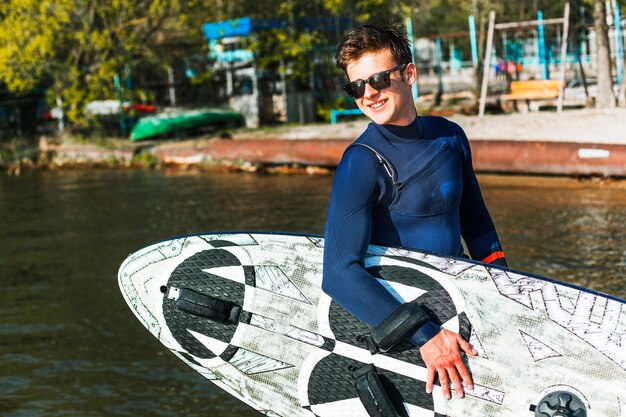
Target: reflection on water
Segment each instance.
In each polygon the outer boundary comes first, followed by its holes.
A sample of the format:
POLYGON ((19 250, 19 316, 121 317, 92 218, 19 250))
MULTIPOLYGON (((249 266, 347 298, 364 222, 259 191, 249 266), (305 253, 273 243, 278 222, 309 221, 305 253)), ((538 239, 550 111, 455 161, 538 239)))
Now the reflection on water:
MULTIPOLYGON (((179 235, 211 231, 256 230, 322 234, 332 177, 170 172, 65 171, 61 172, 28 173, 18 178, 0 176, 0 272, 4 288, 0 296, 0 411, 2 417, 45 416, 257 416, 261 415, 222 392, 172 356, 139 324, 123 301, 116 284, 116 270, 128 254, 152 242, 179 235)), ((626 267, 626 187, 621 185, 600 185, 572 180, 481 176, 483 191, 503 241, 509 262, 515 268, 575 283, 625 298, 626 286, 622 281, 626 267)))
POLYGON ((505 251, 512 267, 518 269, 569 282, 626 299, 626 284, 623 280, 626 272, 626 182, 602 185, 564 178, 504 177, 481 177, 485 196, 505 246, 505 251))

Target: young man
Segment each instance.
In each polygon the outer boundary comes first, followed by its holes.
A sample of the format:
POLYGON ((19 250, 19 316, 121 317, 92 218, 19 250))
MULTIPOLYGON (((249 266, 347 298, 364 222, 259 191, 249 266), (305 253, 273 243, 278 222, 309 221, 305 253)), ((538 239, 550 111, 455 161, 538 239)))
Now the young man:
MULTIPOLYGON (((473 170, 468 140, 459 126, 443 118, 417 116, 411 90, 417 75, 415 66, 411 61, 410 45, 405 35, 396 28, 365 25, 351 31, 339 46, 336 56, 337 66, 345 72, 350 82, 343 87, 371 121, 364 133, 346 151, 336 171, 325 233, 323 290, 338 303, 360 320, 376 327, 403 305, 364 268, 364 258, 368 245, 398 246, 453 256, 463 256, 461 235, 465 241, 472 258, 507 266, 494 225, 486 208, 473 170)), ((428 368, 426 390, 430 394, 437 374, 445 399, 450 399, 449 382, 459 398, 463 397, 462 381, 468 389, 472 389, 472 382, 459 351, 476 356, 474 349, 459 335, 436 325, 426 318, 409 337, 417 347, 428 368)))

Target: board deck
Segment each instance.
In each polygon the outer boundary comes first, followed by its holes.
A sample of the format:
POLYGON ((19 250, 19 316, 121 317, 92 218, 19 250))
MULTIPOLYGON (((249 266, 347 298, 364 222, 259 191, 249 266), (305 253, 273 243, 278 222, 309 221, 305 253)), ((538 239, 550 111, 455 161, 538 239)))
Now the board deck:
POLYGON ((426 368, 416 349, 406 342, 387 353, 370 355, 364 337, 372 329, 356 319, 321 291, 323 238, 314 236, 260 233, 223 233, 182 237, 157 243, 128 256, 119 270, 119 284, 126 302, 144 326, 186 364, 241 401, 270 416, 297 417, 368 417, 357 395, 353 372, 364 364, 373 363, 403 415, 414 417, 437 416, 480 417, 556 415, 557 406, 568 398, 576 400, 570 404, 570 416, 626 417, 626 301, 582 288, 468 260, 449 258, 397 248, 369 246, 365 267, 401 301, 416 300, 433 313, 433 321, 464 336, 480 354, 466 358, 475 386, 463 399, 444 400, 440 386, 436 386, 432 394, 425 394, 426 368), (235 323, 222 323, 182 310, 177 300, 183 289, 229 301, 243 308, 235 323))

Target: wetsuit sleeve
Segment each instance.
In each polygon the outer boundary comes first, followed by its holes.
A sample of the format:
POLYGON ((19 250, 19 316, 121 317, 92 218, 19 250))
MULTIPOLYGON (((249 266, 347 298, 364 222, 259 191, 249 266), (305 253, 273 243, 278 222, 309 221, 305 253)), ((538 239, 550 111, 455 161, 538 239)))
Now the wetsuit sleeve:
MULTIPOLYGON (((372 226, 372 208, 381 191, 379 174, 381 170, 379 163, 370 151, 360 147, 353 147, 347 151, 337 169, 334 180, 326 226, 325 239, 322 289, 339 304, 360 320, 376 327, 403 302, 397 299, 374 277, 365 269, 364 258, 370 241, 372 226)), ((411 339, 419 347, 439 331, 439 327, 429 322, 421 327, 411 339)))
POLYGON ((463 190, 460 209, 461 225, 461 233, 472 258, 484 262, 502 266, 508 266, 494 224, 486 206, 473 168, 469 141, 459 126, 460 133, 459 137, 464 154, 463 169, 463 190))
POLYGON ((354 146, 347 151, 338 167, 335 175, 326 225, 324 255, 322 289, 339 304, 359 319, 375 327, 400 304, 371 274, 365 270, 364 259, 370 240, 372 227, 372 208, 379 192, 378 175, 379 167, 374 155, 367 149, 354 146))

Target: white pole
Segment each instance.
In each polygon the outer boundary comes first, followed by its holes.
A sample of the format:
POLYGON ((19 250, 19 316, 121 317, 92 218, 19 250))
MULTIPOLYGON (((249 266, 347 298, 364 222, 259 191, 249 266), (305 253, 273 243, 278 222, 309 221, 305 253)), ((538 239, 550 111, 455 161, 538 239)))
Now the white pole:
POLYGON ((487 45, 484 61, 483 68, 483 76, 481 90, 479 110, 479 117, 483 117, 485 109, 486 102, 486 98, 488 87, 488 81, 490 66, 493 37, 495 21, 495 11, 490 11, 489 18, 487 45))
POLYGON ((64 114, 62 104, 62 100, 60 96, 56 96, 56 103, 57 107, 54 109, 56 110, 58 109, 56 116, 58 121, 58 131, 60 132, 64 132, 64 114))
POLYGON ((168 80, 169 88, 170 104, 172 107, 176 106, 176 99, 175 84, 174 71, 172 65, 168 66, 168 80))
POLYGON ((563 107, 564 93, 565 73, 566 69, 567 47, 568 32, 569 20, 569 2, 566 2, 564 12, 563 33, 561 45, 561 71, 559 79, 559 89, 557 105, 557 111, 558 113, 562 112, 563 107))

